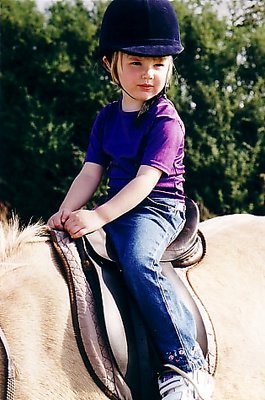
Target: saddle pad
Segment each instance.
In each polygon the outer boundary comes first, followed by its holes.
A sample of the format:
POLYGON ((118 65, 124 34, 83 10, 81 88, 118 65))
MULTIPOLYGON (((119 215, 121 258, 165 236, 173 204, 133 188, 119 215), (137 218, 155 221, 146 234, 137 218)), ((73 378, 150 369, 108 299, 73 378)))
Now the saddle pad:
POLYGON ((132 395, 129 388, 120 372, 105 336, 102 331, 102 327, 98 319, 95 301, 92 290, 87 281, 83 271, 80 258, 74 241, 70 238, 68 234, 62 231, 52 231, 51 235, 54 246, 63 263, 64 269, 64 274, 68 283, 72 312, 73 324, 79 349, 84 362, 91 376, 104 393, 111 399, 118 400, 132 400, 132 395))

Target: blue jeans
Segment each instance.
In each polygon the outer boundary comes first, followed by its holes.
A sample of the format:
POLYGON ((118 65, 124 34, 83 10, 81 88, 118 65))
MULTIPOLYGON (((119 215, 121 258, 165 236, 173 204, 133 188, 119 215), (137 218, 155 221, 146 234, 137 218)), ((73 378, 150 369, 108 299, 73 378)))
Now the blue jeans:
POLYGON ((159 262, 166 248, 178 235, 182 229, 185 222, 185 212, 179 203, 172 199, 152 199, 148 197, 136 207, 104 227, 107 235, 107 242, 113 251, 114 257, 122 272, 127 286, 139 307, 146 325, 152 337, 160 355, 163 364, 168 363, 175 365, 184 371, 189 372, 204 365, 205 361, 201 350, 196 340, 196 326, 192 314, 174 291, 168 279, 162 274, 159 262))

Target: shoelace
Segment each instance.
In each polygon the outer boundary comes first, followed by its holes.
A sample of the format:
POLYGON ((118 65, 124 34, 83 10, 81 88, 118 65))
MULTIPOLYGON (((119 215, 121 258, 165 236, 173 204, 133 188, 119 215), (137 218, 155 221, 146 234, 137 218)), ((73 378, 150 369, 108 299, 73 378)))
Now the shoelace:
POLYGON ((198 395, 200 400, 209 400, 207 399, 206 399, 202 396, 198 387, 196 383, 192 380, 188 374, 177 367, 173 365, 169 364, 164 364, 164 367, 166 367, 172 370, 183 377, 185 379, 190 383, 191 383, 198 395))

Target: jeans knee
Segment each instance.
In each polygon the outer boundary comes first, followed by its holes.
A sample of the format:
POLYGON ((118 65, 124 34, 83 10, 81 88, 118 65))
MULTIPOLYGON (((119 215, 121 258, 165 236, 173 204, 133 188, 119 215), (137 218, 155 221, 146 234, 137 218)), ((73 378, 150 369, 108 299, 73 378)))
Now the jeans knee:
POLYGON ((138 249, 133 249, 132 247, 128 247, 124 249, 123 249, 122 253, 118 256, 120 265, 126 280, 132 278, 137 280, 137 276, 143 276, 144 273, 146 268, 147 268, 151 261, 149 257, 143 252, 138 249))

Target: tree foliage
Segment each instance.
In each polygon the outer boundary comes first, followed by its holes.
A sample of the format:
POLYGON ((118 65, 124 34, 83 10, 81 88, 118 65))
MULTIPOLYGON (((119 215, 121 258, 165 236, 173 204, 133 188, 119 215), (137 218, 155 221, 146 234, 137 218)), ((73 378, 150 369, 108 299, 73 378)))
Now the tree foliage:
MULTIPOLYGON (((91 127, 97 112, 108 102, 117 96, 117 91, 100 65, 97 55, 97 45, 100 22, 106 6, 106 2, 94 1, 89 11, 80 0, 73 2, 61 1, 53 4, 45 14, 38 11, 33 0, 2 0, 1 21, 1 50, 2 54, 1 97, 0 200, 7 203, 20 214, 25 221, 32 217, 45 219, 57 209, 73 178, 81 167, 91 127)), ((186 173, 186 193, 199 202, 203 217, 234 212, 264 213, 265 152, 264 121, 264 68, 265 52, 264 7, 262 2, 252 1, 243 13, 236 1, 230 19, 218 19, 212 1, 189 0, 181 1, 175 0, 174 4, 178 13, 185 50, 176 60, 177 80, 170 93, 185 123, 187 132, 186 173), (255 14, 250 12, 255 5, 255 14)), ((106 190, 103 184, 101 191, 106 190)))
POLYGON ((236 7, 234 15, 238 15, 236 22, 232 19, 219 20, 214 12, 210 2, 187 1, 185 5, 176 3, 176 8, 181 10, 181 24, 184 40, 185 50, 177 61, 180 89, 175 98, 187 128, 187 163, 186 186, 188 193, 200 203, 205 215, 243 212, 264 213, 264 161, 265 157, 264 110, 265 105, 264 98, 264 19, 262 25, 260 16, 265 7, 256 2, 257 17, 252 19, 250 29, 249 14, 246 9, 239 15, 236 7), (238 22, 239 16, 241 21, 239 27, 238 22))

